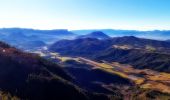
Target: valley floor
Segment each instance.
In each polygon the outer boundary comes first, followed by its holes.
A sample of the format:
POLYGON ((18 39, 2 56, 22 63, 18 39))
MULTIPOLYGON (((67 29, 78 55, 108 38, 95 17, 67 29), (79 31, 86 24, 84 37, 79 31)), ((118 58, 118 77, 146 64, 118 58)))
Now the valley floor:
POLYGON ((118 62, 109 63, 104 61, 101 63, 90 60, 85 58, 79 57, 79 61, 89 64, 95 67, 93 68, 96 69, 100 69, 110 73, 118 75, 124 78, 126 78, 130 80, 142 88, 147 89, 151 89, 166 93, 170 93, 170 74, 168 73, 158 72, 147 69, 141 70, 143 69, 134 69, 132 66, 118 63, 118 62))
MULTIPOLYGON (((54 61, 58 62, 63 63, 70 60, 75 60, 73 61, 78 62, 84 64, 89 65, 93 68, 90 69, 96 69, 104 71, 111 74, 116 75, 125 79, 127 79, 133 83, 134 85, 135 86, 140 88, 141 89, 146 89, 158 91, 162 93, 166 93, 170 94, 170 75, 169 73, 159 72, 148 69, 136 69, 132 66, 125 64, 121 64, 117 62, 107 63, 109 62, 103 61, 99 61, 101 62, 91 60, 86 58, 80 57, 72 57, 62 56, 57 53, 46 52, 45 55, 43 52, 43 56, 47 57, 54 60, 54 61)), ((103 84, 102 86, 107 89, 110 90, 114 84, 103 84)), ((125 86, 124 88, 125 90, 120 91, 125 95, 123 96, 128 96, 128 94, 126 90, 127 90, 130 88, 125 86)), ((42 56, 42 51, 41 54, 42 56)))

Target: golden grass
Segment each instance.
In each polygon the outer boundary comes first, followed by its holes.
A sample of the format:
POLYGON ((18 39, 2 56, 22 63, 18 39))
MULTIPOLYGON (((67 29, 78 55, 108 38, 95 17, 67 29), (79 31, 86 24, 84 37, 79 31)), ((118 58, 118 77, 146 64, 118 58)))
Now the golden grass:
POLYGON ((143 83, 144 83, 145 79, 141 78, 137 78, 139 79, 135 80, 135 82, 138 86, 139 85, 143 83))
POLYGON ((113 67, 113 66, 103 63, 99 63, 99 65, 100 67, 110 69, 108 68, 112 69, 113 67))
POLYGON ((56 57, 62 61, 60 62, 64 62, 70 59, 69 57, 56 57))
POLYGON ((170 74, 168 73, 161 73, 157 75, 153 75, 146 77, 150 80, 157 81, 170 81, 170 74))
MULTIPOLYGON (((137 85, 141 86, 141 88, 150 89, 152 89, 167 93, 170 93, 170 86, 169 86, 163 83, 167 83, 169 82, 170 84, 170 74, 168 73, 159 73, 155 75, 154 73, 156 72, 148 70, 143 70, 135 69, 131 67, 122 67, 122 65, 117 63, 116 63, 114 67, 120 68, 121 70, 122 71, 117 71, 110 67, 110 64, 108 67, 107 64, 101 64, 100 62, 101 69, 106 71, 117 75, 127 79, 131 80, 137 85), (146 72, 144 73, 147 74, 142 77, 138 77, 132 74, 140 74, 142 72, 146 72), (159 81, 161 82, 156 82, 159 81)), ((114 65, 113 63, 112 65, 114 65)))
POLYGON ((161 83, 155 82, 149 82, 147 83, 142 85, 139 87, 146 89, 152 89, 160 91, 166 93, 170 93, 170 87, 161 83))
POLYGON ((78 62, 80 62, 80 60, 78 58, 66 57, 57 56, 56 59, 57 57, 60 61, 61 59, 61 62, 64 62, 70 60, 74 60, 78 62))

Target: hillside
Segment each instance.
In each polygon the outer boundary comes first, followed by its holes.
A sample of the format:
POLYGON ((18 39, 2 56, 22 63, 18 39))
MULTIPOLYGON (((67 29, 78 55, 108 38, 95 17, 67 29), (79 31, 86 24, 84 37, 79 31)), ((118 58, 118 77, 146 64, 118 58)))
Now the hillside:
POLYGON ((106 43, 107 44, 103 45, 103 41, 97 40, 99 39, 89 38, 84 38, 84 39, 68 40, 62 40, 55 43, 49 47, 50 50, 59 52, 63 54, 67 54, 75 56, 80 54, 81 55, 87 55, 95 53, 93 52, 101 51, 108 47, 109 46, 111 45, 106 43))
POLYGON ((69 47, 71 48, 69 49, 75 49, 75 53, 77 50, 78 52, 80 48, 84 47, 85 49, 88 48, 93 48, 94 45, 97 48, 95 49, 99 51, 105 49, 106 49, 113 46, 114 45, 125 45, 129 46, 128 45, 134 48, 145 49, 148 47, 152 47, 157 50, 155 51, 165 52, 169 52, 170 47, 170 43, 165 41, 161 41, 148 39, 139 38, 132 36, 126 36, 122 37, 117 37, 109 39, 103 40, 96 39, 92 38, 79 39, 71 40, 62 40, 57 42, 50 46, 51 51, 52 50, 63 49, 61 48, 65 49, 69 47))
POLYGON ((126 64, 129 64, 135 67, 135 68, 144 69, 150 69, 163 72, 169 72, 170 74, 170 54, 166 54, 150 52, 141 50, 136 50, 134 49, 130 50, 126 50, 114 48, 111 48, 107 50, 102 52, 100 55, 96 55, 94 58, 94 59, 99 60, 104 60, 110 62, 118 62, 126 64))
POLYGON ((86 90, 91 91, 96 93, 100 93, 108 95, 112 95, 114 98, 113 100, 115 100, 115 97, 118 99, 137 100, 143 100, 144 98, 149 100, 151 99, 166 100, 170 99, 170 94, 169 96, 170 91, 169 82, 170 76, 169 78, 170 73, 164 73, 146 69, 136 69, 131 66, 127 64, 123 64, 116 62, 109 62, 97 60, 95 61, 87 58, 81 57, 76 57, 62 56, 58 54, 54 55, 56 53, 51 53, 51 55, 50 59, 62 65, 63 65, 64 70, 65 69, 74 77, 75 81, 74 83, 86 90))
POLYGON ((98 98, 98 100, 100 100, 99 96, 100 98, 106 98, 101 100, 108 100, 107 96, 103 95, 98 95, 86 92, 72 83, 73 79, 73 78, 64 71, 60 66, 46 60, 36 55, 28 53, 25 53, 21 51, 11 47, 8 45, 1 42, 0 43, 0 80, 1 78, 0 83, 1 92, 2 90, 5 94, 6 97, 10 96, 7 94, 11 94, 11 95, 21 99, 34 100, 55 100, 61 98, 59 99, 66 100, 91 100, 93 98, 98 98))

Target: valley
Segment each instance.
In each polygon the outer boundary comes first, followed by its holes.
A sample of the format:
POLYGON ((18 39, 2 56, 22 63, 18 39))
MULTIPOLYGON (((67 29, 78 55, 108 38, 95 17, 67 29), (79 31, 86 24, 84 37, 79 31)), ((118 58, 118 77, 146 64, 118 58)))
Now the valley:
MULTIPOLYGON (((101 70, 107 73, 111 74, 116 75, 125 79, 129 80, 135 86, 145 90, 153 90, 158 91, 164 93, 170 93, 170 74, 168 73, 155 71, 148 69, 136 69, 132 66, 127 64, 122 64, 118 62, 110 62, 112 63, 103 60, 99 62, 83 57, 62 56, 58 53, 47 52, 46 57, 50 58, 51 59, 56 62, 64 65, 64 63, 68 61, 74 61, 81 64, 87 66, 85 65, 90 65, 90 69, 93 70, 101 70)), ((101 86, 108 90, 110 90, 112 86, 112 84, 106 84, 102 83, 101 86)), ((127 85, 125 85, 124 90, 126 86, 127 90, 128 89, 131 87, 127 85)), ((66 66, 62 66, 64 67, 66 66)), ((81 67, 80 65, 79 67, 81 67)), ((117 87, 119 87, 118 85, 117 87)), ((74 67, 74 64, 73 65, 74 67)))

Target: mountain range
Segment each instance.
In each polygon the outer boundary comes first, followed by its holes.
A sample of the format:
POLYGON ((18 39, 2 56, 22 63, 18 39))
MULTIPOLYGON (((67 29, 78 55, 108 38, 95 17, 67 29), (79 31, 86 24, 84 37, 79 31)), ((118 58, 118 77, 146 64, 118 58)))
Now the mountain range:
POLYGON ((155 70, 159 71, 170 72, 169 62, 170 44, 169 42, 153 40, 140 38, 137 38, 133 36, 126 36, 124 37, 120 37, 103 40, 96 39, 92 38, 79 39, 73 40, 65 40, 59 41, 50 46, 49 49, 64 55, 77 56, 87 57, 92 59, 99 60, 105 60, 110 62, 117 61, 119 62, 133 65, 136 68, 146 68, 155 70))
POLYGON ((170 31, 168 30, 159 30, 147 31, 131 30, 120 30, 116 29, 118 30, 114 29, 88 29, 86 30, 74 30, 70 31, 76 34, 79 34, 84 35, 95 31, 99 31, 103 32, 108 35, 112 37, 116 37, 129 36, 133 36, 142 38, 153 39, 161 40, 165 40, 170 38, 170 31))
POLYGON ((70 39, 76 36, 75 34, 65 29, 51 30, 37 30, 33 29, 17 28, 1 28, 0 31, 0 40, 5 42, 11 44, 11 45, 24 50, 41 48, 41 47, 45 46, 50 43, 52 42, 52 43, 57 41, 58 40, 64 39, 67 38, 67 39, 70 38, 70 39))
POLYGON ((50 52, 57 53, 57 55, 51 57, 52 60, 64 66, 64 69, 68 71, 77 81, 74 83, 85 89, 92 92, 103 93, 108 95, 113 94, 117 99, 138 100, 150 100, 154 99, 163 100, 169 100, 169 84, 168 79, 169 81, 170 65, 170 54, 169 50, 170 46, 170 43, 166 41, 155 40, 149 39, 139 38, 132 36, 125 36, 121 37, 117 37, 105 39, 91 38, 80 38, 72 40, 64 40, 58 41, 49 47, 48 49, 50 52))
POLYGON ((166 40, 170 38, 170 31, 167 30, 163 31, 159 30, 151 31, 144 31, 126 30, 117 30, 109 29, 91 30, 69 30, 65 29, 47 30, 30 29, 24 28, 1 28, 0 31, 0 40, 10 44, 11 45, 24 50, 33 50, 41 48, 50 44, 52 44, 57 41, 64 39, 68 39, 71 40, 77 38, 91 38, 106 39, 110 37, 116 37, 129 36, 133 36, 143 38, 151 39, 166 40), (41 45, 39 44, 41 41, 41 45), (33 45, 28 45, 31 44, 33 45))

